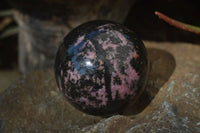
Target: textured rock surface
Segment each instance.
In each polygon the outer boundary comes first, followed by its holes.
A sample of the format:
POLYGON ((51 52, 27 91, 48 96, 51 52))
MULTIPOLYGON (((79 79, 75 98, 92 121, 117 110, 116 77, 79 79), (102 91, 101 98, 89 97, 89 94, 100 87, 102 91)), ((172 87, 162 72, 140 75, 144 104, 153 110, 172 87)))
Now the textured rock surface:
POLYGON ((20 73, 16 70, 0 70, 0 86, 1 84, 0 89, 0 93, 1 93, 10 86, 11 83, 20 77, 20 73))
POLYGON ((129 105, 123 115, 117 115, 107 118, 102 118, 88 115, 78 111, 67 103, 57 88, 54 78, 53 70, 34 72, 20 79, 16 83, 11 85, 5 92, 0 95, 0 132, 40 132, 44 133, 65 132, 113 132, 118 133, 125 132, 129 133, 142 132, 193 132, 200 132, 200 51, 200 47, 196 45, 179 43, 165 43, 145 42, 149 56, 150 64, 150 71, 148 83, 144 93, 135 105, 129 105))

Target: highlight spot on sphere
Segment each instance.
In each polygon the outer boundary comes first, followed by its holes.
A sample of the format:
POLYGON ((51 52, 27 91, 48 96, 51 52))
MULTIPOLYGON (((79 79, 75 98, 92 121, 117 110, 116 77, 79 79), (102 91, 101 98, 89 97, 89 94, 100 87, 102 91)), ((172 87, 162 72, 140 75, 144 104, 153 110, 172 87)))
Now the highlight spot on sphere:
POLYGON ((120 113, 129 102, 134 101, 142 90, 143 86, 144 86, 147 74, 147 56, 145 47, 141 40, 137 38, 134 32, 128 29, 122 25, 111 21, 102 21, 93 21, 80 25, 69 33, 64 39, 57 52, 55 63, 55 75, 58 86, 61 92, 73 106, 82 111, 89 114, 107 116, 116 113, 120 113))

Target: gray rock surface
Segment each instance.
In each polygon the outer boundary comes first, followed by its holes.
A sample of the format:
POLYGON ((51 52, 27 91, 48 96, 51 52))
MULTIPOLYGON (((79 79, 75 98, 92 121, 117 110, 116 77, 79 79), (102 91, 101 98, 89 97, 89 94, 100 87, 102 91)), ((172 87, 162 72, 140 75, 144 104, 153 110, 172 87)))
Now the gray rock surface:
POLYGON ((39 71, 32 72, 24 77, 22 77, 15 83, 11 84, 9 88, 4 91, 0 96, 0 133, 20 132, 25 133, 56 133, 77 132, 100 133, 117 133, 158 132, 187 133, 200 132, 200 53, 200 47, 196 45, 184 43, 167 43, 147 42, 146 40, 145 44, 147 48, 150 63, 149 68, 149 79, 145 91, 135 103, 128 106, 125 110, 123 115, 116 115, 106 118, 88 115, 77 110, 68 103, 61 94, 58 89, 54 78, 54 74, 53 70, 39 71))

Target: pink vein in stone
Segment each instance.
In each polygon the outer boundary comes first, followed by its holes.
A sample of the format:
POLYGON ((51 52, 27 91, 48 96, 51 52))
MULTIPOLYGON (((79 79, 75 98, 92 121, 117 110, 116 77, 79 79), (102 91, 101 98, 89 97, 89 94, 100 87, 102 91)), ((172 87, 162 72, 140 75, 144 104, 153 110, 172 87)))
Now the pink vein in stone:
POLYGON ((89 51, 88 50, 87 55, 85 55, 87 59, 95 59, 96 55, 96 53, 91 51, 89 51))
POLYGON ((99 86, 101 84, 101 80, 98 78, 97 77, 96 82, 99 86))
POLYGON ((139 78, 139 77, 135 69, 134 69, 129 66, 128 69, 125 70, 125 71, 128 75, 125 77, 128 83, 131 84, 132 81, 140 79, 139 78))
POLYGON ((88 107, 88 105, 93 106, 95 107, 96 105, 95 101, 91 101, 86 97, 82 97, 84 96, 80 97, 81 98, 77 101, 79 101, 86 104, 88 107))
POLYGON ((117 45, 112 43, 102 43, 102 46, 104 50, 109 49, 107 48, 111 48, 115 51, 116 51, 117 45))
POLYGON ((103 49, 105 50, 109 48, 112 48, 114 50, 109 52, 108 52, 106 56, 109 60, 112 60, 115 56, 116 51, 117 53, 117 49, 118 45, 117 44, 113 44, 109 38, 107 40, 103 42, 103 40, 101 44, 103 49))
POLYGON ((102 60, 98 60, 100 64, 98 68, 100 70, 104 71, 103 61, 102 60))
MULTIPOLYGON (((105 85, 103 85, 103 87, 96 92, 89 91, 92 92, 89 94, 97 99, 102 101, 99 105, 95 105, 97 106, 106 105, 107 104, 107 100, 106 95, 107 95, 105 87, 105 85)), ((105 83, 104 79, 102 78, 103 79, 96 78, 96 80, 93 76, 92 80, 95 81, 96 81, 96 83, 100 85, 105 83)))
POLYGON ((109 24, 102 25, 98 27, 99 31, 102 31, 109 30, 105 28, 111 28, 111 27, 116 25, 112 24, 107 23, 109 24))
POLYGON ((84 48, 83 47, 87 47, 86 51, 87 49, 87 53, 85 55, 84 52, 80 52, 76 55, 80 56, 85 57, 88 59, 95 59, 96 55, 95 48, 91 41, 87 40, 85 44, 84 42, 84 44, 82 48, 81 46, 80 50, 84 48), (91 51, 88 49, 91 48, 91 51))
POLYGON ((72 66, 72 62, 70 60, 68 63, 68 67, 71 67, 72 66))
POLYGON ((119 44, 123 44, 121 45, 123 46, 127 44, 127 40, 122 33, 121 33, 117 31, 115 31, 115 35, 116 33, 117 37, 119 37, 119 39, 123 42, 119 44))
POLYGON ((91 78, 87 75, 86 74, 85 79, 89 80, 91 78))
MULTIPOLYGON (((120 98, 123 99, 125 98, 125 95, 130 95, 134 96, 135 95, 134 93, 136 89, 137 91, 137 88, 131 88, 134 80, 138 81, 139 77, 135 69, 133 68, 132 67, 129 62, 130 62, 130 61, 134 56, 136 52, 131 52, 129 56, 128 55, 126 62, 125 60, 124 64, 127 64, 128 68, 127 67, 125 71, 126 75, 122 74, 118 71, 117 66, 118 64, 116 59, 115 59, 112 61, 111 61, 113 65, 116 72, 112 72, 111 85, 112 99, 115 99, 116 97, 116 95, 117 91, 118 91, 120 98), (122 83, 121 85, 115 85, 114 82, 114 77, 117 77, 115 76, 119 76, 120 79, 122 83), (127 80, 127 84, 126 82, 127 80)), ((133 86, 136 87, 138 86, 133 86)))
POLYGON ((68 70, 67 71, 67 77, 65 77, 65 83, 66 85, 69 79, 70 81, 74 80, 74 83, 78 83, 77 82, 80 78, 81 76, 75 68, 74 71, 71 71, 70 69, 68 70))
POLYGON ((85 36, 82 36, 78 37, 78 38, 75 44, 73 45, 76 46, 81 42, 84 40, 85 36))
POLYGON ((96 92, 91 92, 91 96, 94 97, 96 97, 96 92))
POLYGON ((99 105, 106 105, 107 104, 107 100, 106 93, 107 95, 106 90, 104 85, 103 88, 98 90, 98 95, 97 99, 102 100, 101 104, 99 105))
POLYGON ((118 91, 120 98, 123 99, 125 98, 125 95, 134 95, 135 90, 134 88, 130 88, 132 84, 132 81, 137 80, 137 75, 135 74, 134 70, 133 68, 133 72, 129 73, 128 76, 127 76, 123 74, 118 74, 119 77, 122 83, 120 84, 122 85, 114 85, 114 78, 117 74, 114 72, 112 72, 111 85, 112 99, 115 99, 116 97, 116 95, 117 91, 118 91), (125 81, 127 81, 128 85, 127 85, 125 81), (132 76, 131 74, 133 73, 134 75, 132 76), (134 77, 135 75, 136 75, 136 77, 134 77))

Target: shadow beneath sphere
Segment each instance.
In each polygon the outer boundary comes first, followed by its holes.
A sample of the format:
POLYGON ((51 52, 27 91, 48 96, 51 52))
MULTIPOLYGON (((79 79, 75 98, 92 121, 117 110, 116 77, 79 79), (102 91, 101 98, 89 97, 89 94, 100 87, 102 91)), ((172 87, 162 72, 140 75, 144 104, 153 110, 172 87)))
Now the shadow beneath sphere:
POLYGON ((135 103, 133 104, 130 103, 126 108, 123 113, 123 115, 134 115, 139 113, 143 111, 150 103, 154 98, 162 86, 167 82, 174 71, 174 70, 176 66, 175 57, 174 59, 173 55, 166 51, 158 49, 152 48, 148 48, 147 51, 148 55, 149 67, 149 71, 147 83, 143 92, 139 97, 135 103))

